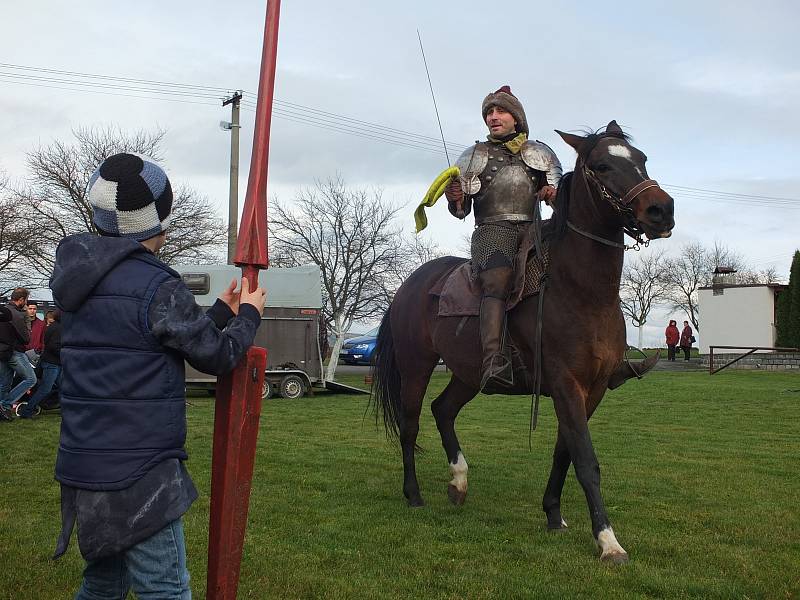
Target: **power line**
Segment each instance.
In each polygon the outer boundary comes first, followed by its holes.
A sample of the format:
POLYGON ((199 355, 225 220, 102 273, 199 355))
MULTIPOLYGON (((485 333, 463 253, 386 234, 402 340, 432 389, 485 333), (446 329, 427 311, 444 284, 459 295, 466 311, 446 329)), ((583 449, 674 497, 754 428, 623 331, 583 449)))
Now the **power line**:
MULTIPOLYGON (((273 114, 285 117, 294 117, 310 123, 328 125, 343 133, 366 134, 382 140, 408 146, 429 150, 433 149, 441 150, 441 143, 437 141, 436 143, 395 134, 388 130, 372 128, 353 124, 345 123, 329 117, 320 116, 276 105, 273 109, 273 114)), ((244 107, 250 109, 254 109, 254 105, 245 102, 244 107)))
MULTIPOLYGON (((13 73, 7 73, 0 70, 0 80, 55 89, 61 89, 151 99, 160 99, 164 96, 179 97, 206 99, 222 99, 215 94, 192 92, 182 88, 176 91, 167 87, 153 88, 141 85, 125 85, 114 83, 93 81, 36 75, 13 73), (114 90, 139 92, 149 95, 145 96, 124 93, 120 93, 114 90), (153 98, 150 94, 155 94, 158 98, 153 98)), ((393 133, 391 128, 382 128, 378 125, 370 126, 353 125, 338 119, 334 113, 327 113, 331 117, 325 116, 307 115, 298 109, 290 108, 282 112, 279 110, 274 113, 281 117, 294 117, 295 122, 304 122, 316 125, 326 125, 325 129, 366 137, 415 149, 430 150, 432 146, 438 148, 438 140, 427 141, 425 136, 418 136, 408 139, 393 133)), ((244 102, 243 107, 254 108, 255 102, 244 102)), ((189 103, 211 105, 217 105, 209 102, 196 102, 185 100, 189 103)), ((314 111, 324 115, 327 111, 314 111)), ((344 118, 355 123, 360 121, 344 118)), ((294 103, 285 103, 291 107, 294 103)))
POLYGON ((712 190, 688 187, 677 185, 667 184, 671 187, 678 189, 710 193, 729 196, 734 196, 743 198, 766 199, 778 201, 796 202, 800 202, 800 200, 788 198, 756 195, 712 190))
POLYGON ((51 73, 62 75, 77 76, 89 78, 138 83, 146 83, 154 85, 167 85, 173 87, 182 87, 187 88, 211 90, 226 94, 230 93, 231 89, 227 88, 188 84, 173 82, 165 82, 153 80, 121 77, 95 74, 30 66, 19 65, 8 63, 0 63, 0 67, 9 69, 51 73))
MULTIPOLYGON (((4 63, 0 63, 0 81, 59 90, 87 92, 96 94, 214 106, 220 105, 209 100, 221 100, 231 92, 228 88, 105 75, 4 63)), ((279 118, 323 129, 412 149, 445 155, 440 145, 440 139, 291 102, 274 99, 273 114, 279 118)), ((666 188, 670 188, 676 197, 722 203, 790 209, 800 209, 800 199, 739 193, 669 184, 662 184, 666 188)), ((465 150, 468 146, 446 142, 446 147, 456 152, 465 150)), ((242 107, 252 110, 256 108, 255 100, 243 100, 242 107)))
POLYGON ((287 120, 308 125, 359 137, 381 141, 395 145, 428 152, 444 156, 444 152, 440 148, 421 146, 404 142, 389 138, 382 137, 379 135, 355 131, 343 127, 337 126, 307 118, 298 117, 294 115, 283 113, 278 108, 273 108, 273 114, 287 120))
MULTIPOLYGON (((219 106, 219 103, 201 102, 183 99, 179 99, 162 97, 146 96, 130 94, 126 94, 117 92, 105 92, 100 90, 68 87, 62 86, 11 80, 11 82, 23 85, 68 91, 79 92, 85 92, 103 95, 125 97, 140 99, 156 100, 172 102, 176 102, 184 104, 194 104, 210 106, 219 106)), ((1 79, 3 74, 0 74, 1 79)))
MULTIPOLYGON (((17 71, 32 71, 38 73, 47 73, 74 78, 72 79, 60 79, 34 75, 22 75, 15 73, 0 73, 9 77, 34 79, 36 80, 85 86, 127 89, 134 91, 145 91, 149 93, 182 94, 192 90, 198 90, 190 94, 208 98, 218 98, 222 95, 229 95, 232 90, 227 88, 123 77, 102 75, 73 71, 19 65, 8 63, 0 63, 0 68, 11 69, 17 71), (118 86, 91 81, 81 81, 74 77, 140 84, 171 88, 181 88, 181 91, 155 89, 150 86, 146 89, 136 86, 118 86), (211 95, 206 91, 212 91, 217 93, 211 95)), ((439 139, 403 130, 392 128, 382 124, 370 122, 290 102, 275 99, 275 104, 283 105, 288 108, 295 108, 309 111, 336 119, 410 136, 416 139, 440 143, 439 139)), ((465 145, 447 143, 454 148, 466 149, 465 145)), ((246 93, 256 97, 252 92, 244 91, 246 93)))
MULTIPOLYGON (((678 189, 672 192, 674 197, 707 201, 728 204, 735 204, 752 207, 757 206, 795 210, 800 209, 800 200, 785 199, 777 200, 770 199, 770 197, 756 197, 742 198, 720 195, 703 191, 696 191, 692 189, 678 189)), ((663 184, 663 187, 672 190, 675 186, 668 184, 663 184)))
MULTIPOLYGON (((434 142, 437 146, 441 143, 440 139, 386 126, 382 124, 361 120, 346 116, 321 110, 295 103, 275 99, 274 104, 285 107, 287 110, 294 109, 299 109, 310 112, 333 119, 370 127, 387 133, 392 132, 428 142, 434 142)), ((462 151, 468 147, 464 145, 447 142, 448 148, 460 149, 462 151)), ((249 101, 248 104, 255 109, 255 101, 249 101)))
POLYGON ((90 88, 126 90, 168 95, 183 96, 214 99, 222 98, 221 94, 196 93, 180 90, 174 90, 125 85, 91 82, 84 82, 67 79, 30 75, 22 75, 6 73, 0 71, 0 75, 8 80, 28 80, 77 86, 90 88))

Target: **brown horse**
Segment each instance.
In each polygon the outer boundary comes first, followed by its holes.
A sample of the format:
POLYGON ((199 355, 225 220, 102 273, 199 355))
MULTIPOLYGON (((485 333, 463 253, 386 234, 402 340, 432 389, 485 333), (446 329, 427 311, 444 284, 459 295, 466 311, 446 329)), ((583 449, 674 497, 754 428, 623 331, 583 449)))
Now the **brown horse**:
MULTIPOLYGON (((628 555, 615 538, 600 492, 600 471, 587 423, 603 397, 612 376, 621 367, 626 346, 625 326, 619 299, 625 233, 650 239, 669 237, 674 224, 672 198, 647 176, 644 154, 633 146, 614 120, 602 132, 580 136, 557 132, 578 154, 575 171, 564 176, 560 184, 553 215, 544 228, 549 244, 550 263, 542 310, 541 392, 553 399, 559 426, 551 471, 542 503, 549 529, 566 528, 560 509, 560 498, 570 462, 587 499, 595 539, 604 560, 624 563, 628 555)), ((428 293, 443 275, 465 261, 461 258, 445 257, 424 264, 401 285, 381 323, 377 343, 372 400, 390 435, 399 435, 404 467, 403 493, 412 507, 423 505, 415 470, 415 450, 423 398, 431 375, 440 356, 452 372, 452 379, 431 406, 453 476, 447 489, 454 504, 464 503, 467 489, 467 465, 453 426, 460 409, 477 395, 480 387, 481 353, 477 318, 438 317, 438 298, 428 293)), ((534 366, 537 350, 534 342, 539 312, 537 295, 520 302, 508 315, 507 332, 526 364, 534 366)), ((518 387, 509 393, 532 393, 529 379, 525 390, 518 387)))

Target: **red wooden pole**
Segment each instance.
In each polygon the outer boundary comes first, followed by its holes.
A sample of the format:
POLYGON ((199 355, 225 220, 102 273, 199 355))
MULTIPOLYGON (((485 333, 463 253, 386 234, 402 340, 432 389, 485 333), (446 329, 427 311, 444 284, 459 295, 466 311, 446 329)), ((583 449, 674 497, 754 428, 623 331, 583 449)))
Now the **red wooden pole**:
MULTIPOLYGON (((261 407, 261 399, 267 352, 264 348, 251 347, 244 360, 230 373, 218 380, 214 428, 207 584, 207 598, 215 600, 235 600, 237 593, 241 559, 246 527, 261 407)), ((247 189, 234 261, 250 284, 250 289, 257 287, 259 270, 268 268, 267 233, 267 184, 269 143, 276 61, 280 0, 269 0, 267 6, 252 155, 247 189)))

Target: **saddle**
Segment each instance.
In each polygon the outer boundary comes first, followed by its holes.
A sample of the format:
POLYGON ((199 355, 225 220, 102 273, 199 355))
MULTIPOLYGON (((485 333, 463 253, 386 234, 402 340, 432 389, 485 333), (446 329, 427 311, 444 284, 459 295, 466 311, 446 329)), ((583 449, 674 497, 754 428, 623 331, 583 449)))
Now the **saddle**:
MULTIPOLYGON (((480 285, 473 273, 471 261, 466 261, 442 275, 429 293, 440 298, 438 316, 442 317, 459 316, 479 316, 482 291, 480 285)), ((549 245, 542 239, 542 260, 537 257, 535 249, 535 228, 532 223, 526 230, 520 243, 520 247, 514 261, 514 284, 506 306, 506 312, 512 309, 522 300, 540 292, 542 279, 547 270, 549 259, 549 245)))

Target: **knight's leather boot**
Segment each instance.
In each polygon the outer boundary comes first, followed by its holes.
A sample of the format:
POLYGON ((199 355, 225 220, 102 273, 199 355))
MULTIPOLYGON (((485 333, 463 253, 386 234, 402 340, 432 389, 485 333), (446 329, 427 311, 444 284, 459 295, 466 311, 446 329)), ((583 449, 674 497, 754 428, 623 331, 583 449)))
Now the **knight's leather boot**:
POLYGON ((485 296, 481 300, 480 315, 480 333, 483 356, 482 368, 481 391, 490 383, 508 387, 513 386, 513 370, 510 360, 502 352, 502 341, 504 334, 506 300, 485 296))
POLYGON ((657 353, 641 361, 626 361, 622 362, 611 376, 608 385, 608 389, 612 390, 617 388, 633 377, 640 379, 653 368, 660 358, 660 349, 657 353))

